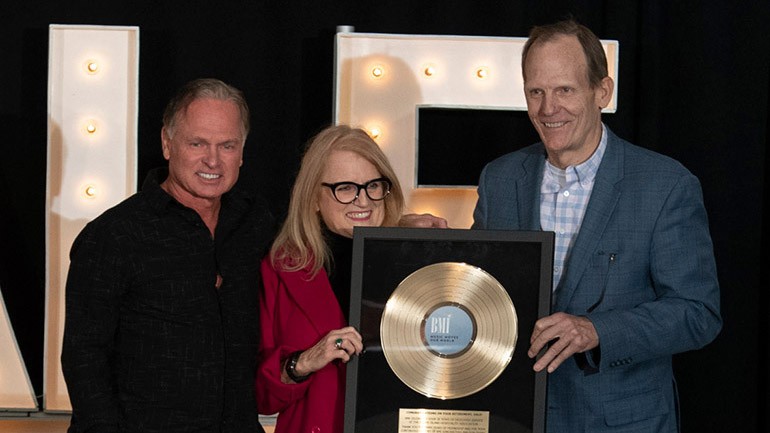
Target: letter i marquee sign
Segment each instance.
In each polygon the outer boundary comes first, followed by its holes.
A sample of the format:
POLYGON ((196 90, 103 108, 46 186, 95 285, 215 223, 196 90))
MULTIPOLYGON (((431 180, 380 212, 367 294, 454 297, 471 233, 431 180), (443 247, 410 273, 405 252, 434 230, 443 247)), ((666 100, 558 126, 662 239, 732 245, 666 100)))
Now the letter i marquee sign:
MULTIPOLYGON (((136 191, 139 27, 72 25, 51 24, 49 28, 48 125, 48 145, 46 199, 46 301, 43 382, 43 410, 47 412, 69 412, 71 408, 59 361, 64 324, 64 285, 69 264, 68 252, 75 237, 89 221, 136 191)), ((13 332, 9 315, 0 295, 0 412, 34 412, 38 410, 37 400, 13 332)))

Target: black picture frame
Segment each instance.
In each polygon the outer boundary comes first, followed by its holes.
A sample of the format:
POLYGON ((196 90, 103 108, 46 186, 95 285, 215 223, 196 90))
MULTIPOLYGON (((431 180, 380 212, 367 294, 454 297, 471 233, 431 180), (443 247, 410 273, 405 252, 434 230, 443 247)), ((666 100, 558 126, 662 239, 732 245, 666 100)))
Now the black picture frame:
POLYGON ((354 231, 351 289, 350 324, 360 330, 364 339, 365 353, 349 362, 347 370, 344 433, 364 432, 369 433, 399 432, 399 414, 402 409, 425 409, 434 413, 465 411, 488 413, 488 433, 543 433, 545 429, 545 408, 547 376, 544 372, 535 373, 532 368, 534 361, 527 356, 528 341, 536 320, 550 313, 554 236, 552 232, 368 227, 356 227, 354 231), (511 360, 499 376, 488 386, 473 394, 458 398, 442 399, 428 397, 404 384, 390 368, 381 347, 379 329, 385 303, 404 278, 423 267, 444 262, 464 263, 480 268, 496 279, 509 294, 516 310, 519 334, 511 360))

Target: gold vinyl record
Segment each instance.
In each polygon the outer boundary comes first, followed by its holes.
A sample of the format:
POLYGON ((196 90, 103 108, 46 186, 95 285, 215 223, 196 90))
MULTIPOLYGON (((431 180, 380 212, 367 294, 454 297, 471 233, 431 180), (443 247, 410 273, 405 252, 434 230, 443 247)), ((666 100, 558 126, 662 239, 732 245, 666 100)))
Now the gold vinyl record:
POLYGON ((425 266, 406 277, 396 288, 386 303, 380 326, 381 345, 386 359, 391 369, 402 382, 413 390, 430 398, 453 399, 471 395, 483 389, 496 380, 511 361, 518 335, 518 322, 515 307, 505 288, 492 276, 478 267, 459 262, 444 262, 425 266))

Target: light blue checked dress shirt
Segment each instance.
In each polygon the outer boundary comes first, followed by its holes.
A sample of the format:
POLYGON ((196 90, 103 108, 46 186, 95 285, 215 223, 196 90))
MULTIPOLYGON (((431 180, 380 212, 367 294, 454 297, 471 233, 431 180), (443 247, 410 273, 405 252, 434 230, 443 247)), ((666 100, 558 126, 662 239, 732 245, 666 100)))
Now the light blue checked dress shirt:
POLYGON ((576 166, 569 166, 563 170, 556 167, 546 159, 541 187, 540 202, 540 221, 542 230, 555 232, 553 280, 553 291, 557 288, 567 265, 570 251, 579 230, 594 183, 596 174, 607 145, 606 127, 602 124, 602 135, 597 149, 588 160, 576 166))

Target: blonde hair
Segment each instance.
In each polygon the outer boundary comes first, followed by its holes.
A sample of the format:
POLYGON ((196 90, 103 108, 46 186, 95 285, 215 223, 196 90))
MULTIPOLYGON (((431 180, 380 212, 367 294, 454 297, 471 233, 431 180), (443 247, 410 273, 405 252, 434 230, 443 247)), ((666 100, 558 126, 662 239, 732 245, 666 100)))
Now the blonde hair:
POLYGON ((380 148, 365 131, 344 125, 328 126, 314 137, 306 148, 292 192, 287 217, 271 248, 270 261, 275 268, 287 271, 296 271, 310 267, 311 277, 316 275, 322 267, 330 268, 332 257, 322 232, 322 220, 317 208, 321 179, 330 154, 334 151, 351 151, 361 156, 374 165, 381 175, 388 178, 392 183, 390 194, 384 199, 385 214, 382 226, 396 226, 404 209, 404 196, 396 175, 387 158, 380 148))

